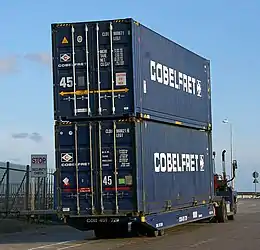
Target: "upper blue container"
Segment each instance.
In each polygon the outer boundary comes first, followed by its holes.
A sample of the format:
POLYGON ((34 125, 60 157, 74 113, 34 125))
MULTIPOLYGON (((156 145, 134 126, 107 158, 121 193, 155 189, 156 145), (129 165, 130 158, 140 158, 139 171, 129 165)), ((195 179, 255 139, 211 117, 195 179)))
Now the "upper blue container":
POLYGON ((209 127, 211 123, 210 64, 208 60, 184 48, 131 19, 118 20, 61 24, 52 24, 52 31, 54 102, 54 116, 56 120, 71 120, 105 118, 128 116, 140 116, 159 121, 174 123, 180 123, 200 127, 209 127))

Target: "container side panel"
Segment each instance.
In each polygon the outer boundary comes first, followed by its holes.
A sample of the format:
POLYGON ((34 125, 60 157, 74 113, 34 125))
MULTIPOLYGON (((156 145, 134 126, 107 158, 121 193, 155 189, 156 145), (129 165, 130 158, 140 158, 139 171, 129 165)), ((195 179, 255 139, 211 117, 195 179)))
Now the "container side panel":
POLYGON ((143 177, 139 179, 139 186, 144 186, 145 202, 139 201, 140 210, 150 213, 161 212, 167 209, 173 209, 179 207, 191 206, 196 201, 201 204, 204 201, 208 201, 212 195, 212 165, 209 150, 211 142, 208 132, 168 125, 152 122, 145 122, 140 124, 141 133, 139 136, 140 145, 143 147, 138 149, 142 154, 142 165, 138 165, 139 175, 143 177))
POLYGON ((211 91, 212 91, 211 86, 211 66, 210 61, 208 61, 208 65, 206 69, 207 70, 207 74, 208 88, 209 101, 208 106, 208 115, 209 123, 211 124, 210 128, 211 127, 212 130, 212 104, 211 91))
MULTIPOLYGON (((214 167, 213 158, 209 158, 209 164, 208 166, 210 175, 211 191, 210 191, 213 195, 215 191, 214 190, 214 184, 213 186, 214 180, 214 176, 215 172, 214 167)), ((212 132, 209 132, 208 135, 208 145, 209 151, 208 149, 209 155, 213 157, 213 153, 212 136, 212 132)))
POLYGON ((63 211, 75 214, 117 214, 128 213, 136 209, 134 190, 133 166, 134 158, 133 145, 134 127, 131 123, 127 123, 108 121, 100 122, 78 122, 58 125, 56 129, 56 135, 58 142, 56 148, 56 161, 60 174, 61 198, 63 211))
MULTIPOLYGON (((143 79, 135 79, 135 83, 140 90, 136 92, 138 102, 137 111, 148 114, 155 119, 165 119, 184 122, 192 124, 206 126, 211 123, 210 96, 209 87, 210 89, 209 72, 209 61, 193 53, 143 26, 134 27, 138 35, 135 38, 137 43, 141 40, 141 55, 138 56, 142 59, 142 67, 139 67, 139 73, 143 79)), ((135 55, 135 62, 140 59, 135 55)))
POLYGON ((93 117, 100 116, 111 116, 133 112, 132 69, 131 26, 130 22, 121 23, 111 22, 98 22, 96 23, 83 23, 69 24, 66 26, 53 25, 53 76, 55 108, 55 119, 61 118, 72 119, 93 117), (111 50, 113 52, 111 57, 111 50))

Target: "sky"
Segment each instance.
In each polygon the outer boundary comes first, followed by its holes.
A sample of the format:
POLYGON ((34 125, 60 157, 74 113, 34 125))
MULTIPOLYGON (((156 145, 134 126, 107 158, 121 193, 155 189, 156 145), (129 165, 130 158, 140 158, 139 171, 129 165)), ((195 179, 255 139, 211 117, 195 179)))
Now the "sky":
MULTIPOLYGON (((226 118, 232 123, 234 155, 238 162, 238 168, 236 186, 238 190, 253 191, 252 173, 255 169, 260 172, 259 155, 259 144, 260 134, 258 128, 260 120, 259 112, 260 102, 259 94, 260 90, 260 66, 259 31, 260 18, 259 14, 260 2, 255 0, 249 2, 234 0, 224 0, 212 1, 200 0, 196 1, 190 0, 162 0, 158 2, 145 0, 117 1, 90 1, 80 0, 76 1, 60 0, 53 1, 49 0, 41 1, 25 0, 21 1, 7 0, 2 0, 0 11, 1 32, 0 39, 0 84, 1 92, 0 105, 1 109, 0 124, 0 161, 9 161, 27 165, 30 161, 30 153, 47 153, 50 167, 54 167, 53 105, 52 90, 51 51, 51 37, 50 24, 57 22, 68 22, 123 18, 131 17, 181 45, 211 60, 213 128, 213 147, 217 154, 217 170, 221 165, 221 151, 226 148, 228 161, 230 161, 230 128, 228 124, 223 124, 222 120, 226 118)), ((230 165, 227 165, 229 171, 230 165)))

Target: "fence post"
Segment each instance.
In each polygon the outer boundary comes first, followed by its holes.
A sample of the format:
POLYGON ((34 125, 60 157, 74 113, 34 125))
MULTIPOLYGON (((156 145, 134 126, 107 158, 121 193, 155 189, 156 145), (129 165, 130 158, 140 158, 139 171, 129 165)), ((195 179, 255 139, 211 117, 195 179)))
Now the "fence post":
POLYGON ((32 180, 31 183, 31 211, 34 211, 35 209, 35 178, 30 179, 32 180))
POLYGON ((29 210, 29 204, 30 200, 29 196, 30 190, 30 171, 29 167, 31 166, 27 165, 26 168, 26 188, 25 193, 26 191, 25 196, 25 210, 29 210))
POLYGON ((37 199, 36 204, 36 209, 39 209, 37 210, 42 209, 40 207, 41 203, 40 190, 40 177, 38 177, 37 180, 37 190, 36 201, 37 199))
POLYGON ((42 198, 43 202, 43 209, 46 210, 47 209, 46 198, 46 188, 47 190, 46 183, 46 177, 44 177, 43 180, 43 200, 42 198))
POLYGON ((5 203, 6 215, 8 214, 9 210, 9 200, 10 196, 9 198, 10 194, 10 162, 7 162, 6 165, 6 183, 5 198, 5 203))

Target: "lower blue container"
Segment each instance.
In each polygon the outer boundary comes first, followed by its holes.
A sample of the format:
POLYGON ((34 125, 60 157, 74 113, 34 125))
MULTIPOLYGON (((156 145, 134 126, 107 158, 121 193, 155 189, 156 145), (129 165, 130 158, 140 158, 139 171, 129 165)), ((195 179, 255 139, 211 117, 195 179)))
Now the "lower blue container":
POLYGON ((69 123, 61 123, 56 125, 56 163, 58 171, 60 194, 59 204, 64 212, 73 215, 94 215, 107 214, 126 215, 130 213, 155 214, 201 204, 206 204, 211 200, 213 192, 212 182, 213 178, 213 171, 211 161, 211 136, 209 132, 154 122, 147 120, 132 119, 130 120, 104 121, 69 123))

